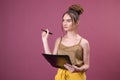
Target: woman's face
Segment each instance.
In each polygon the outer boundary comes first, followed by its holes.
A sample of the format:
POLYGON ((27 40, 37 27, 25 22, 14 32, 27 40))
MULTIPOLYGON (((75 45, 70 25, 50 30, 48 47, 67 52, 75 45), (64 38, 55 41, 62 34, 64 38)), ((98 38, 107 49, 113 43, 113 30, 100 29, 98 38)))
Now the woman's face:
POLYGON ((71 18, 68 14, 65 14, 63 17, 62 23, 63 27, 63 29, 66 31, 70 31, 75 29, 75 25, 74 27, 73 22, 71 18))

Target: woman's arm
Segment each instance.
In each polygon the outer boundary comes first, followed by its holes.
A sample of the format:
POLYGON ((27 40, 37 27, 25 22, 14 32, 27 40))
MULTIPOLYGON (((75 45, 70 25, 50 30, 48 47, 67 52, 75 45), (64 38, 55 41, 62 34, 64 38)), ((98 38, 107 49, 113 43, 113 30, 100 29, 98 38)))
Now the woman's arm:
POLYGON ((81 43, 81 45, 83 49, 83 57, 84 65, 79 68, 80 71, 87 71, 90 65, 89 66, 90 61, 89 57, 90 59, 90 49, 89 42, 87 40, 83 39, 81 43))
POLYGON ((46 29, 47 32, 44 32, 43 30, 42 35, 42 39, 44 50, 46 54, 51 54, 51 53, 48 42, 49 32, 49 31, 50 30, 46 29))
POLYGON ((48 41, 49 33, 48 35, 49 31, 48 29, 46 30, 47 32, 48 33, 44 32, 42 32, 42 40, 44 48, 45 53, 48 54, 57 54, 57 52, 60 40, 62 39, 60 38, 56 39, 54 48, 53 53, 51 51, 49 47, 48 41))

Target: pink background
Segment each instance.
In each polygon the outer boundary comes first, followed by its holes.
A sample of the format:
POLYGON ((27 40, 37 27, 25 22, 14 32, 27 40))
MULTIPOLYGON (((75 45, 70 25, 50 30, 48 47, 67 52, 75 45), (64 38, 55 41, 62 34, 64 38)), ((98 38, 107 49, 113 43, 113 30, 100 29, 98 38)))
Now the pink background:
POLYGON ((87 80, 120 80, 120 56, 120 4, 120 0, 0 0, 0 80, 54 80, 54 76, 56 73, 57 69, 51 67, 43 57, 41 54, 43 51, 43 46, 41 40, 41 28, 47 28, 52 32, 55 34, 49 38, 49 39, 51 50, 53 50, 54 42, 57 37, 61 36, 62 32, 61 27, 61 18, 63 13, 67 10, 68 6, 75 3, 79 3, 84 7, 84 11, 83 15, 80 16, 80 22, 79 31, 80 35, 89 40, 90 45, 91 49, 90 60, 90 68, 87 72, 87 80))

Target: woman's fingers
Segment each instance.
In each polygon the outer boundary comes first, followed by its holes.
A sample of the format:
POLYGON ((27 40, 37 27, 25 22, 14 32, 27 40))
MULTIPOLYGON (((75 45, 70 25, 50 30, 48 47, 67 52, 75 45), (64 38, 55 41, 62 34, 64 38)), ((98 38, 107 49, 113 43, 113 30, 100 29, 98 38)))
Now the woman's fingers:
POLYGON ((47 35, 49 35, 49 31, 50 30, 46 29, 47 33, 47 35))
POLYGON ((50 35, 54 34, 52 32, 48 32, 50 31, 46 29, 47 30, 41 29, 43 31, 50 34, 50 35))
POLYGON ((43 31, 42 34, 42 38, 43 40, 48 38, 49 32, 49 30, 47 29, 45 30, 41 30, 43 31))
POLYGON ((69 64, 64 64, 64 67, 70 71, 70 72, 74 72, 74 70, 75 70, 73 66, 69 64))

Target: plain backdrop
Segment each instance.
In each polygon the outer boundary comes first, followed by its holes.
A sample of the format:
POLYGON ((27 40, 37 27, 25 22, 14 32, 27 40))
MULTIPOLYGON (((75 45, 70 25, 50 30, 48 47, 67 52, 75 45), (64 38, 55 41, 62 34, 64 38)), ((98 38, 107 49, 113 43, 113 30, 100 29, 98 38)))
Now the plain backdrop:
POLYGON ((49 29, 55 35, 50 36, 49 39, 49 44, 52 52, 54 45, 54 43, 57 37, 59 37, 63 35, 61 23, 62 23, 62 16, 63 14, 67 9, 70 5, 78 3, 82 5, 84 9, 84 13, 80 16, 80 24, 78 30, 80 35, 88 40, 90 44, 90 67, 88 71, 87 72, 87 80, 119 80, 120 78, 119 74, 120 74, 120 40, 120 0, 0 0, 0 80, 54 80, 54 77, 57 71, 57 69, 52 67, 43 57, 41 54, 44 52, 43 45, 41 39, 41 29, 49 29))

